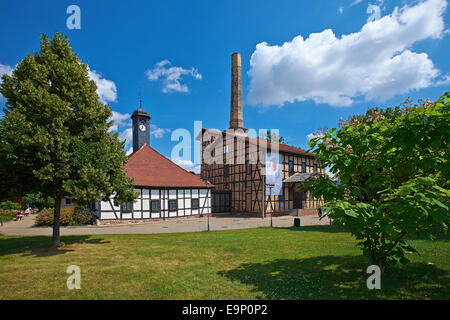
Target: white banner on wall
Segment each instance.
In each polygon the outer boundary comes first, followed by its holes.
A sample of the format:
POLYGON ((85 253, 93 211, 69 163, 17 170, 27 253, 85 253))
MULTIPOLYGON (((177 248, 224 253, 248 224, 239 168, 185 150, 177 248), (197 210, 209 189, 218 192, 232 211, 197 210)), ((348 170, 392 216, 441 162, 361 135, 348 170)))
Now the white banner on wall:
POLYGON ((269 192, 272 195, 283 195, 282 186, 282 168, 281 161, 282 163, 282 158, 281 154, 268 152, 266 158, 266 166, 265 170, 266 176, 266 184, 274 184, 274 187, 270 188, 266 187, 266 195, 269 195, 269 192))

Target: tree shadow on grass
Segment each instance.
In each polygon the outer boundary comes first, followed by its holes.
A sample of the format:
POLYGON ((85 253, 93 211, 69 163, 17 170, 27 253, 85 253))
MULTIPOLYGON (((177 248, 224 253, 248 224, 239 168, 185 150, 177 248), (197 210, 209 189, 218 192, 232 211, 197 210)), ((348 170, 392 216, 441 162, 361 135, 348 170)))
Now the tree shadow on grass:
POLYGON ((381 277, 381 290, 368 290, 366 282, 369 275, 365 273, 367 266, 371 264, 362 256, 320 256, 303 259, 280 259, 263 263, 253 263, 243 264, 235 269, 226 271, 220 271, 219 274, 233 281, 237 281, 254 287, 254 292, 261 293, 260 299, 287 299, 291 300, 310 299, 450 299, 450 280, 448 272, 433 265, 421 264, 411 264, 407 266, 390 267, 381 277))
POLYGON ((336 233, 344 233, 348 232, 344 229, 346 228, 341 227, 326 225, 317 225, 313 226, 307 226, 280 228, 281 229, 289 230, 294 231, 313 231, 317 232, 336 233))
MULTIPOLYGON (((293 231, 304 231, 302 232, 309 231, 317 232, 334 233, 346 233, 350 234, 350 232, 345 229, 345 227, 329 225, 318 225, 314 226, 289 227, 282 227, 278 229, 281 229, 293 231)), ((432 228, 428 231, 435 237, 433 241, 450 241, 450 232, 446 232, 437 228, 432 228)), ((407 240, 430 240, 427 236, 420 234, 412 234, 407 237, 407 240)))
POLYGON ((64 246, 75 244, 105 244, 111 242, 97 238, 93 238, 89 235, 68 235, 64 236, 61 236, 61 247, 57 249, 51 249, 51 237, 45 236, 3 237, 0 237, 0 256, 12 254, 19 254, 21 253, 25 256, 31 256, 42 257, 65 254, 66 253, 74 250, 66 248, 64 246))

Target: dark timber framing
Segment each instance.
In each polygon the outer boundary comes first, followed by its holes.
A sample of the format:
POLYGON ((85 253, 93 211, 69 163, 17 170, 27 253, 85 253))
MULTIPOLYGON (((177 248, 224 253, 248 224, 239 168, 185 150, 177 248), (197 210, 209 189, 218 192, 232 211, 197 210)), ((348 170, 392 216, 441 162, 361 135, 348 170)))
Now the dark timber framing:
POLYGON ((211 195, 210 188, 173 187, 149 187, 135 186, 135 190, 139 195, 132 205, 132 210, 129 214, 122 211, 120 206, 114 206, 112 199, 108 199, 108 201, 100 201, 98 204, 99 211, 98 216, 100 220, 141 220, 160 219, 209 214, 211 213, 211 195), (173 199, 177 204, 177 210, 173 211, 169 210, 168 201, 173 199), (152 211, 151 201, 159 201, 159 211, 152 211), (192 199, 198 199, 199 206, 196 210, 192 208, 192 199))
MULTIPOLYGON (((260 214, 263 194, 262 189, 262 177, 261 173, 262 165, 260 157, 261 151, 266 151, 260 145, 235 136, 228 137, 223 133, 203 134, 201 174, 201 178, 210 182, 215 186, 213 195, 224 192, 231 192, 231 212, 241 213, 243 212, 260 214), (203 155, 206 150, 216 159, 216 163, 207 164, 203 155), (230 152, 231 145, 235 145, 232 157, 226 154, 230 152), (243 157, 245 154, 245 159, 237 157, 243 157), (229 147, 225 148, 228 143, 229 147)), ((323 200, 313 198, 310 193, 305 191, 305 196, 301 201, 301 208, 294 208, 293 191, 302 192, 300 184, 288 183, 283 183, 283 195, 264 195, 266 212, 284 212, 294 209, 317 209, 323 205, 323 200)), ((305 172, 310 173, 315 172, 325 174, 324 169, 318 161, 314 159, 314 155, 301 154, 279 151, 282 157, 282 180, 283 180, 298 172, 305 172)), ((217 212, 215 205, 213 203, 213 211, 217 212)))

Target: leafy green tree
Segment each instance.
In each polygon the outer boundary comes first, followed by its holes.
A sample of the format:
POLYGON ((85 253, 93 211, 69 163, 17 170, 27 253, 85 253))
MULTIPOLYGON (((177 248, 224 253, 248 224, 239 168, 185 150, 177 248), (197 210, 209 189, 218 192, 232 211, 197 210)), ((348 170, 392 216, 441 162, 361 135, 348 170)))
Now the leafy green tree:
POLYGON ((105 199, 116 192, 115 204, 132 201, 135 196, 131 182, 127 177, 123 169, 127 160, 123 143, 109 129, 112 123, 109 119, 112 113, 108 105, 100 103, 95 82, 90 80, 88 74, 88 65, 81 62, 70 46, 68 38, 57 32, 51 40, 45 35, 41 35, 40 51, 29 55, 17 64, 12 76, 4 75, 0 92, 7 100, 3 122, 4 130, 1 139, 7 143, 6 153, 7 164, 14 182, 21 193, 31 190, 41 192, 44 197, 48 196, 54 199, 54 218, 52 247, 60 246, 59 222, 61 199, 66 195, 71 195, 81 204, 99 200, 100 195, 105 199))
POLYGON ((6 140, 5 133, 6 135, 6 130, 4 125, 2 119, 0 119, 0 182, 0 201, 5 201, 13 198, 21 194, 18 181, 18 177, 14 175, 10 167, 10 164, 15 161, 15 156, 12 152, 12 147, 6 140))
POLYGON ((45 196, 40 192, 27 192, 22 198, 23 201, 28 205, 34 206, 40 210, 44 209, 45 208, 49 208, 54 207, 54 200, 53 198, 49 196, 45 196))
POLYGON ((277 133, 273 132, 270 130, 266 130, 265 134, 264 132, 260 134, 260 138, 270 142, 276 142, 285 144, 287 143, 282 135, 280 138, 277 133))
POLYGON ((412 106, 409 100, 399 107, 382 110, 375 108, 368 110, 366 114, 352 117, 335 128, 313 139, 308 143, 318 160, 340 179, 340 183, 336 184, 327 176, 309 182, 306 186, 317 198, 322 196, 326 202, 327 212, 337 225, 344 225, 356 238, 364 253, 383 270, 384 266, 398 262, 408 263, 404 253, 416 251, 407 243, 407 236, 414 234, 421 234, 433 238, 430 228, 435 226, 447 231, 449 214, 449 176, 450 93, 448 92, 434 103, 428 100, 412 106))

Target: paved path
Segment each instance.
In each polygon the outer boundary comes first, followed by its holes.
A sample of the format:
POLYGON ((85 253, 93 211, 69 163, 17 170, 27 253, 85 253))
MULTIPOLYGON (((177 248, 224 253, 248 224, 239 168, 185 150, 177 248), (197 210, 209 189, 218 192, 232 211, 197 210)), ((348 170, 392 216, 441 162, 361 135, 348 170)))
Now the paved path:
MULTIPOLYGON (((66 227, 61 227, 61 235, 80 235, 103 234, 141 234, 164 233, 187 232, 197 232, 207 230, 207 225, 208 221, 206 217, 200 218, 192 217, 190 218, 180 218, 163 221, 158 221, 146 223, 137 223, 122 225, 94 226, 66 227)), ((263 219, 252 217, 212 217, 210 220, 210 230, 218 230, 237 229, 254 228, 264 226, 270 226, 270 218, 263 219)), ((5 223, 3 227, 0 227, 0 233, 6 235, 51 235, 53 230, 49 227, 34 227, 34 216, 29 216, 19 221, 13 221, 5 223)), ((319 220, 318 216, 305 216, 301 218, 301 226, 322 225, 329 225, 329 219, 319 220)), ((294 220, 293 216, 273 217, 273 225, 276 227, 288 227, 293 226, 294 220)))

